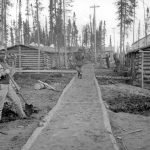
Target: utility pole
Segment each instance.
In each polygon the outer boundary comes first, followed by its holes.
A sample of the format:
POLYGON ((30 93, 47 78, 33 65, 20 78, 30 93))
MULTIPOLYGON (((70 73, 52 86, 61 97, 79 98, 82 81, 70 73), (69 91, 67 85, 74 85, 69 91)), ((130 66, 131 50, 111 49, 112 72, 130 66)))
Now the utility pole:
POLYGON ((66 18, 65 14, 66 16, 65 11, 66 11, 65 6, 65 0, 63 0, 63 10, 64 14, 63 12, 64 22, 64 43, 65 57, 65 66, 67 70, 68 68, 67 56, 66 43, 66 29, 65 24, 66 18))
POLYGON ((114 53, 115 51, 115 28, 111 28, 113 29, 114 39, 114 53))
POLYGON ((39 9, 38 0, 36 0, 36 9, 37 23, 38 37, 38 70, 40 70, 40 39, 39 26, 39 9))
POLYGON ((134 13, 133 26, 133 42, 134 44, 135 38, 134 40, 135 34, 135 8, 136 0, 134 2, 134 13))
POLYGON ((147 26, 145 13, 145 8, 144 3, 145 5, 144 1, 145 0, 143 0, 143 4, 144 16, 144 25, 145 29, 144 27, 145 31, 145 37, 146 41, 145 42, 145 46, 147 46, 147 26))
POLYGON ((4 19, 3 22, 4 20, 4 40, 5 44, 4 44, 6 56, 7 54, 7 21, 6 17, 7 19, 7 14, 6 9, 7 11, 7 5, 6 1, 3 1, 4 5, 3 3, 4 7, 4 17, 3 15, 4 19))
POLYGON ((95 64, 97 59, 96 45, 96 8, 101 7, 99 6, 94 5, 94 6, 89 7, 94 9, 94 20, 93 24, 94 34, 94 46, 95 60, 95 64))

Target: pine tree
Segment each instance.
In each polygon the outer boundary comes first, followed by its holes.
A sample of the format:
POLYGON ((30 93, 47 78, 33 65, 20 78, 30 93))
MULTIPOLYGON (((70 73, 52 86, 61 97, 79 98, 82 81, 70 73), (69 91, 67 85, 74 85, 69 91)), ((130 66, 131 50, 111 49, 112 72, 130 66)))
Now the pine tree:
POLYGON ((78 30, 76 24, 76 15, 74 11, 73 15, 73 19, 72 30, 72 39, 71 43, 73 43, 70 45, 74 46, 78 45, 77 44, 78 30))
POLYGON ((5 46, 6 53, 7 53, 7 49, 8 35, 9 32, 7 31, 11 28, 9 28, 7 19, 8 11, 6 11, 10 8, 8 7, 12 7, 12 2, 11 4, 10 0, 2 0, 1 8, 2 6, 1 11, 1 20, 2 26, 1 24, 2 34, 2 45, 5 46))
POLYGON ((11 41, 11 45, 14 45, 14 38, 13 29, 14 28, 10 27, 10 31, 11 41))
POLYGON ((106 37, 106 22, 104 21, 102 29, 102 49, 105 50, 106 37))
MULTIPOLYGON (((57 45, 59 43, 60 46, 63 46, 64 41, 63 32, 63 25, 62 14, 63 16, 62 8, 63 0, 49 0, 49 21, 50 31, 49 33, 50 43, 53 44, 57 45), (56 31, 60 31, 61 30, 60 34, 59 32, 60 35, 56 34, 59 33, 56 31)), ((74 1, 70 0, 66 0, 66 7, 68 7, 66 8, 71 7, 71 3, 74 1)))
POLYGON ((100 21, 99 28, 99 48, 101 52, 102 50, 102 21, 100 21))
POLYGON ((27 37, 25 41, 26 41, 25 44, 29 45, 31 39, 29 38, 31 38, 30 35, 30 24, 29 20, 30 14, 30 6, 29 8, 30 5, 29 0, 26 0, 26 29, 23 31, 26 31, 22 34, 25 34, 26 38, 27 37))
POLYGON ((85 45, 87 47, 89 43, 89 33, 90 29, 89 31, 89 25, 88 24, 84 26, 86 27, 84 27, 82 33, 83 31, 83 45, 85 45))
POLYGON ((19 0, 19 11, 18 24, 18 35, 19 33, 18 37, 19 35, 19 40, 18 41, 20 45, 22 42, 22 38, 20 37, 22 37, 21 33, 22 29, 22 18, 21 9, 22 3, 21 5, 21 0, 19 0))
POLYGON ((50 44, 53 44, 54 42, 54 20, 55 14, 54 16, 55 12, 55 10, 54 12, 55 8, 54 10, 55 2, 54 0, 50 0, 49 7, 49 14, 50 18, 49 16, 49 21, 50 29, 49 36, 50 40, 49 38, 50 42, 50 44))
POLYGON ((129 28, 130 28, 132 23, 133 23, 135 8, 137 5, 137 4, 136 0, 117 0, 116 4, 118 11, 117 10, 119 23, 118 25, 120 26, 120 51, 121 53, 124 51, 125 39, 125 35, 129 32, 127 32, 129 28))
POLYGON ((69 46, 70 48, 71 44, 71 36, 72 26, 70 18, 68 19, 67 32, 67 46, 69 46))
POLYGON ((44 45, 48 45, 47 46, 50 44, 48 39, 49 39, 48 35, 49 37, 48 32, 48 27, 47 18, 45 18, 45 40, 44 45))

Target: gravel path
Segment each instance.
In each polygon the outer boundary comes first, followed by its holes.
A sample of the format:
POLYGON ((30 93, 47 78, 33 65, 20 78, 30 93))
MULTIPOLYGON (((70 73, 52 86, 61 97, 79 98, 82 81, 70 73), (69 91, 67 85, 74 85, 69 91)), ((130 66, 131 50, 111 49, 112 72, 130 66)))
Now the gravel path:
POLYGON ((83 71, 83 79, 76 78, 74 83, 68 91, 63 97, 61 104, 54 115, 46 128, 42 132, 38 137, 30 149, 31 150, 113 150, 113 146, 109 136, 105 129, 103 121, 101 106, 99 100, 97 90, 94 81, 94 70, 92 65, 89 64, 84 66, 83 71))

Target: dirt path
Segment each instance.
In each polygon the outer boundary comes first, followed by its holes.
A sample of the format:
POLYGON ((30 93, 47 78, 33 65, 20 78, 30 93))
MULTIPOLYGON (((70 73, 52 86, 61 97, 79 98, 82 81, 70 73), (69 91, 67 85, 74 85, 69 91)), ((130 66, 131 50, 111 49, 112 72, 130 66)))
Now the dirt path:
POLYGON ((46 127, 38 137, 30 149, 31 150, 46 150, 50 149, 55 150, 99 150, 97 149, 106 150, 113 150, 113 146, 111 142, 108 134, 105 129, 103 121, 101 106, 99 101, 97 92, 96 87, 94 81, 94 71, 92 65, 85 65, 84 70, 83 79, 75 79, 75 81, 69 90, 64 96, 62 100, 59 108, 53 116, 47 127, 46 127))

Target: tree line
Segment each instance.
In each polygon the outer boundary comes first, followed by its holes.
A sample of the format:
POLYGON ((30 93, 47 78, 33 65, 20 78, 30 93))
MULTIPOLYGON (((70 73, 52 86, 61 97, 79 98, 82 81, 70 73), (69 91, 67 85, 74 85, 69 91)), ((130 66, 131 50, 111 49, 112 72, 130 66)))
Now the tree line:
MULTIPOLYGON (((83 37, 82 41, 82 45, 87 46, 85 47, 90 47, 92 50, 94 46, 94 29, 93 20, 92 22, 90 17, 90 23, 85 25, 83 28, 82 33, 83 34, 82 37, 83 37)), ((106 21, 100 21, 99 24, 98 28, 96 30, 96 48, 98 51, 102 51, 105 50, 106 33, 106 21)))
MULTIPOLYGON (((11 45, 18 44, 24 44, 28 45, 32 43, 36 43, 40 42, 40 44, 42 44, 46 46, 50 46, 52 44, 59 48, 63 47, 64 45, 64 39, 66 38, 67 44, 69 46, 75 46, 77 45, 78 35, 78 31, 75 17, 76 17, 75 13, 73 13, 73 17, 69 19, 67 25, 65 25, 66 27, 66 31, 64 31, 64 22, 63 17, 64 13, 63 6, 63 0, 49 0, 48 11, 49 9, 48 15, 42 16, 41 15, 43 10, 45 9, 42 4, 42 0, 36 0, 32 1, 26 0, 26 4, 25 17, 23 17, 22 10, 23 1, 21 0, 17 0, 16 5, 15 7, 11 0, 1 0, 1 22, 2 30, 1 28, 2 34, 2 43, 0 44, 4 45, 4 38, 7 44, 10 39, 10 41, 11 45), (11 24, 9 23, 7 17, 8 19, 10 15, 9 10, 12 9, 12 6, 14 10, 16 7, 16 18, 11 19, 11 24), (66 36, 65 38, 64 36, 64 32, 66 32, 66 36), (39 42, 38 39, 38 35, 39 37, 39 42), (45 20, 44 22, 42 21, 45 20)), ((73 2, 73 0, 65 0, 66 4, 66 9, 71 8, 71 6, 73 2)))

